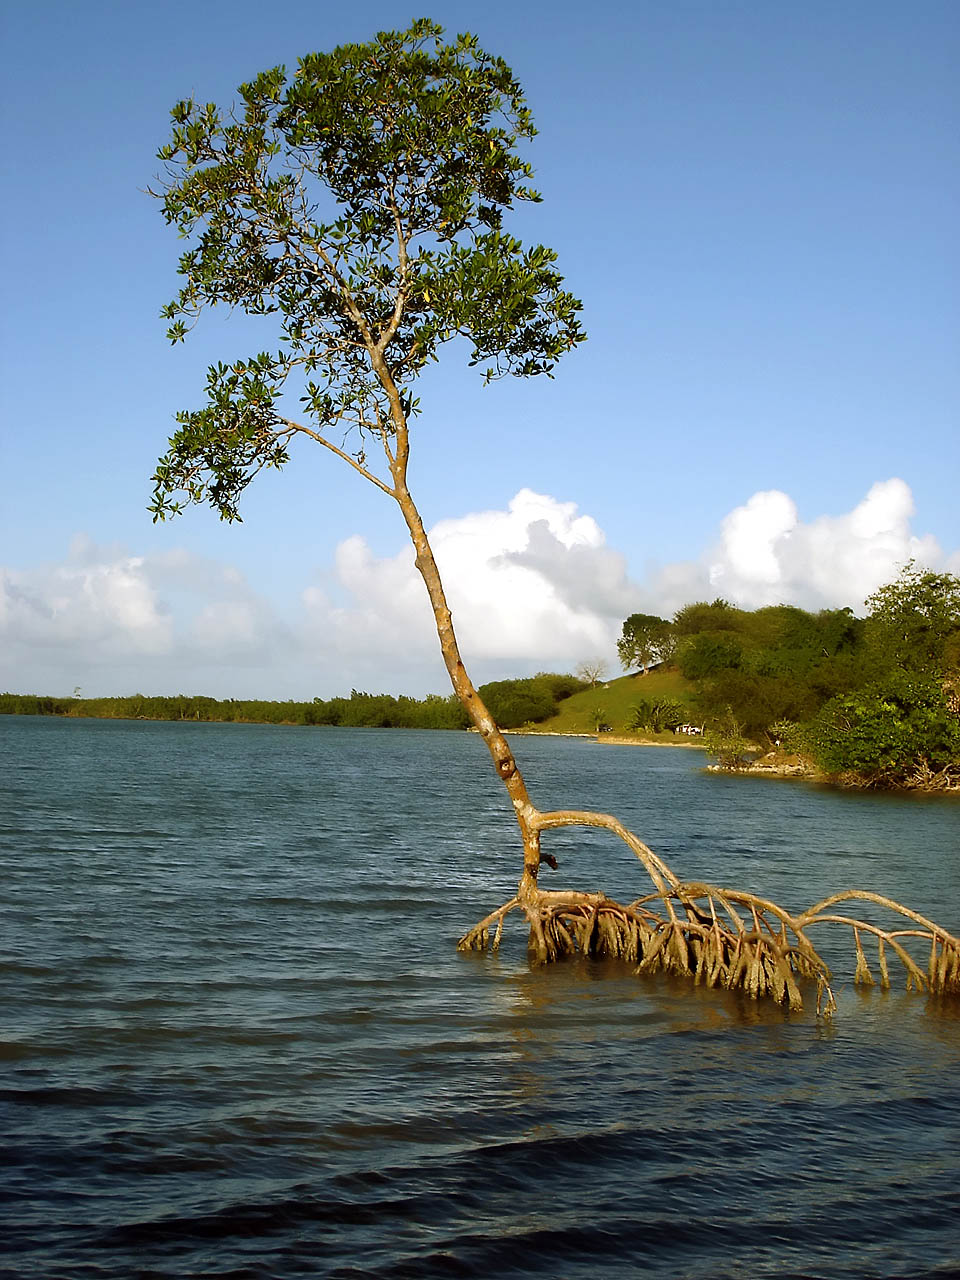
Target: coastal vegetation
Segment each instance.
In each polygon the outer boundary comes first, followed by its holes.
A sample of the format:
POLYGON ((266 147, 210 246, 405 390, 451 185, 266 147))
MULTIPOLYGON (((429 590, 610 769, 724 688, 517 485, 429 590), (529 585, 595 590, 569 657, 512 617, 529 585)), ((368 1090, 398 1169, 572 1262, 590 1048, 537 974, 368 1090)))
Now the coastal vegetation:
POLYGON ((90 698, 0 694, 0 714, 49 715, 111 719, 140 719, 165 721, 223 722, 358 727, 437 729, 464 729, 468 722, 456 697, 432 695, 422 699, 386 694, 371 694, 352 690, 349 697, 315 698, 311 701, 248 699, 218 699, 200 695, 140 695, 90 698))
MULTIPOLYGON (((504 226, 517 204, 540 200, 520 151, 535 132, 520 86, 503 60, 486 54, 470 34, 445 44, 441 27, 423 18, 404 32, 382 32, 371 42, 302 57, 293 76, 276 66, 239 87, 240 104, 226 110, 188 98, 174 106, 172 138, 158 153, 165 167, 156 189, 166 219, 185 241, 179 295, 164 309, 172 342, 182 341, 208 308, 220 305, 267 320, 273 349, 210 367, 203 408, 183 411, 154 476, 153 517, 164 520, 191 504, 208 503, 224 520, 236 520, 243 491, 262 469, 286 466, 293 441, 314 441, 397 504, 412 540, 453 691, 486 746, 513 808, 522 847, 522 870, 515 896, 487 915, 459 940, 463 950, 497 947, 506 917, 517 911, 526 922, 531 954, 541 963, 576 953, 622 957, 646 973, 662 970, 801 1007, 800 979, 816 983, 819 1008, 832 1008, 828 969, 809 932, 825 922, 853 929, 861 980, 862 936, 876 937, 885 981, 887 948, 904 964, 909 982, 932 993, 960 990, 960 940, 915 912, 870 892, 840 893, 797 915, 749 891, 681 881, 651 849, 612 815, 573 809, 541 810, 535 805, 503 731, 465 670, 435 556, 408 483, 412 422, 421 407, 413 389, 419 375, 455 338, 466 344, 487 382, 506 375, 548 377, 561 357, 583 342, 579 301, 565 290, 551 249, 525 248, 504 226), (545 889, 538 883, 542 863, 556 870, 557 858, 542 847, 550 832, 575 827, 602 829, 622 840, 646 870, 653 890, 625 905, 595 891, 545 889), (844 915, 832 909, 850 898, 894 913, 889 927, 844 915), (927 970, 908 953, 903 938, 929 946, 927 970)), ((445 461, 463 465, 466 454, 450 435, 445 461)))
MULTIPOLYGON (((478 694, 502 729, 565 734, 609 733, 651 743, 691 742, 702 746, 727 770, 749 769, 761 754, 767 772, 786 759, 790 771, 861 786, 910 786, 939 790, 960 782, 960 662, 960 584, 954 576, 921 570, 911 565, 870 599, 867 617, 859 618, 848 608, 811 613, 785 604, 747 611, 721 600, 684 606, 671 621, 652 619, 671 662, 657 656, 655 668, 603 681, 595 664, 581 664, 576 674, 540 672, 536 676, 495 681, 479 686, 478 694)), ((139 719, 456 730, 470 727, 469 715, 456 695, 417 697, 352 690, 350 695, 306 701, 134 695, 95 698, 0 694, 0 713, 139 719)), ((638 614, 624 621, 624 632, 636 635, 638 614)))
MULTIPOLYGON (((45 715, 115 719, 142 719, 164 721, 231 722, 317 726, 459 730, 469 728, 470 720, 457 695, 427 695, 424 699, 352 690, 349 697, 315 698, 309 701, 249 699, 218 699, 201 695, 134 695, 87 698, 0 693, 0 714, 45 715)), ((540 673, 533 677, 499 681, 480 686, 480 693, 505 727, 516 727, 541 721, 556 714, 562 699, 585 686, 577 677, 559 673, 540 673)))
POLYGON ((672 625, 678 671, 695 684, 693 701, 713 731, 706 744, 724 767, 743 768, 749 764, 751 742, 764 751, 798 756, 821 776, 863 786, 919 786, 934 789, 960 785, 960 578, 920 568, 911 562, 893 582, 884 585, 868 599, 866 616, 858 619, 849 608, 810 613, 785 604, 747 612, 721 600, 682 608, 672 625))
POLYGON ((647 741, 688 741, 690 728, 704 732, 695 738, 724 769, 787 773, 858 786, 942 790, 960 788, 960 579, 911 564, 868 599, 866 616, 858 618, 850 607, 812 612, 781 604, 748 611, 720 600, 687 604, 670 620, 635 613, 624 621, 619 649, 623 665, 641 670, 570 697, 538 728, 550 732, 593 732, 599 722, 618 735, 636 735, 647 741))

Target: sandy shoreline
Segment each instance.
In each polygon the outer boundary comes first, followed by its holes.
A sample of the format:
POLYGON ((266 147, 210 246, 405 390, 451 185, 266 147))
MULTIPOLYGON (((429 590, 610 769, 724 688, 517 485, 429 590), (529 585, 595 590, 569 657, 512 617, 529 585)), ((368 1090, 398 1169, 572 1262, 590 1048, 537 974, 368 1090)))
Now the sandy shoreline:
MULTIPOLYGON (((858 783, 828 778, 811 766, 794 758, 788 761, 760 757, 745 767, 738 769, 727 769, 716 763, 706 765, 704 771, 714 774, 795 781, 853 790, 870 790, 875 789, 858 783)), ((624 745, 632 747, 675 747, 705 751, 704 744, 692 741, 653 741, 634 736, 517 729, 505 731, 505 736, 516 736, 579 738, 601 745, 624 745)), ((960 796, 960 785, 953 785, 929 787, 906 785, 888 789, 903 794, 930 794, 948 796, 960 796)))
POLYGON ((580 733, 556 731, 545 731, 521 729, 504 730, 505 736, 520 736, 543 737, 550 736, 588 740, 604 745, 621 745, 671 748, 676 747, 704 750, 703 744, 686 740, 674 741, 647 740, 637 736, 624 736, 613 734, 580 733))

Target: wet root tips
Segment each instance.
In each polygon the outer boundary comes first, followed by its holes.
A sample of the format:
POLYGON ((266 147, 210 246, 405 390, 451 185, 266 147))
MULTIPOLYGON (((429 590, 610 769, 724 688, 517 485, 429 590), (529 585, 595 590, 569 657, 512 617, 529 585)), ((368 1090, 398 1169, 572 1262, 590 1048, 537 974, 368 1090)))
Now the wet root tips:
POLYGON ((459 941, 460 950, 498 949, 505 917, 514 910, 522 910, 529 925, 529 953, 540 964, 571 957, 611 958, 635 965, 638 975, 667 973, 712 987, 740 990, 752 999, 769 998, 795 1012, 802 1009, 801 981, 815 984, 818 1013, 831 1014, 836 1007, 829 968, 806 934, 809 928, 829 923, 849 927, 854 943, 856 961, 855 984, 874 985, 875 981, 864 947, 865 938, 875 945, 881 987, 891 986, 889 961, 894 958, 905 971, 907 988, 934 994, 960 994, 960 940, 890 900, 859 893, 841 894, 796 917, 775 904, 745 892, 688 882, 624 905, 597 893, 539 891, 529 899, 514 898, 483 919, 459 941), (909 928, 883 929, 877 924, 824 910, 841 899, 854 898, 870 900, 901 915, 909 928), (929 946, 925 965, 911 955, 906 945, 911 940, 929 946))

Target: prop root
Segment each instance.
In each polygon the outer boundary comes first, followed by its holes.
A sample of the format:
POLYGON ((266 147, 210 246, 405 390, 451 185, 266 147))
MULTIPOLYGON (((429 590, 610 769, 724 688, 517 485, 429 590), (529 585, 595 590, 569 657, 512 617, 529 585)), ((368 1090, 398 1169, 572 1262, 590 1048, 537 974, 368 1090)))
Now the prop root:
POLYGON ((888 947, 905 971, 907 988, 935 995, 960 995, 960 940, 935 923, 891 899, 866 891, 849 890, 834 895, 795 915, 771 901, 748 892, 696 882, 681 882, 643 842, 608 815, 566 811, 537 815, 536 830, 580 824, 611 829, 635 852, 653 883, 654 891, 624 906, 600 893, 542 890, 527 873, 516 896, 485 917, 459 940, 459 950, 498 949, 506 915, 520 909, 529 925, 529 951, 540 964, 570 956, 609 957, 635 964, 637 974, 670 973, 710 986, 744 991, 751 999, 770 998, 796 1012, 803 1006, 799 980, 816 983, 818 1012, 828 1015, 836 1009, 829 968, 809 938, 811 928, 828 924, 850 928, 856 956, 855 984, 876 985, 864 949, 864 938, 875 941, 881 988, 890 988, 888 947), (893 927, 831 911, 837 904, 853 900, 900 919, 893 927), (907 948, 926 947, 925 964, 907 948))

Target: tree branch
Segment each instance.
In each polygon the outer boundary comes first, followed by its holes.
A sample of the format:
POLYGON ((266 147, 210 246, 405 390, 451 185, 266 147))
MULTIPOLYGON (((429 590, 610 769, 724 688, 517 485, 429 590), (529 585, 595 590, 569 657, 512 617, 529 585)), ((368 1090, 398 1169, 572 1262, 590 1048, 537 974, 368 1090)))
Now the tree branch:
POLYGON ((643 864, 661 893, 666 894, 671 890, 676 890, 679 884, 678 880, 663 861, 643 842, 612 815, 590 811, 572 810, 558 810, 547 812, 537 812, 530 820, 531 827, 537 831, 574 826, 585 826, 610 830, 628 845, 643 864))
POLYGON ((409 280, 409 265, 407 253, 407 244, 399 211, 396 204, 392 182, 391 184, 389 207, 393 215, 396 237, 400 280, 393 314, 376 345, 378 351, 382 354, 397 331, 403 314, 409 280))
POLYGON ((296 423, 288 419, 280 418, 291 431, 298 432, 305 434, 335 454, 347 463, 362 476, 392 498, 396 499, 397 495, 394 489, 389 486, 378 477, 364 467, 348 453, 332 443, 321 434, 302 424, 296 423))

